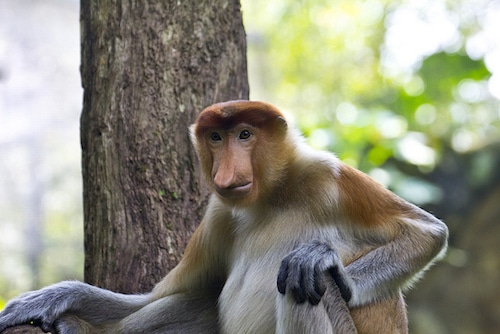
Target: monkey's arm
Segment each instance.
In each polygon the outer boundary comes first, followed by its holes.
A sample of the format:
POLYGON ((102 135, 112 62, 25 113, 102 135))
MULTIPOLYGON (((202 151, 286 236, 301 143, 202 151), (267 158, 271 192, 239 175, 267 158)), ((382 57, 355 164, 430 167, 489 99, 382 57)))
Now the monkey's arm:
POLYGON ((28 323, 32 321, 46 331, 53 329, 54 322, 64 314, 70 313, 91 323, 98 324, 123 318, 143 307, 148 302, 147 295, 125 295, 98 288, 78 281, 64 281, 39 290, 25 293, 10 301, 0 315, 0 332, 9 327, 28 323))
POLYGON ((444 249, 446 244, 447 231, 443 224, 429 214, 424 214, 431 219, 435 219, 435 223, 429 224, 421 222, 408 222, 400 224, 398 233, 388 242, 376 248, 344 267, 335 250, 324 242, 314 241, 301 245, 286 257, 282 261, 277 280, 279 293, 285 294, 288 288, 297 303, 302 303, 306 301, 314 305, 319 303, 326 290, 325 275, 331 276, 338 287, 343 298, 350 307, 360 306, 384 298, 393 297, 402 289, 408 286, 420 276, 423 272, 444 249))
POLYGON ((448 232, 445 225, 431 215, 421 210, 421 218, 416 220, 405 219, 397 223, 397 233, 394 238, 387 243, 373 250, 346 266, 346 272, 353 282, 353 293, 352 298, 349 302, 349 306, 358 306, 384 297, 393 296, 400 290, 408 287, 423 275, 424 271, 446 250, 448 232))
POLYGON ((300 246, 283 260, 278 277, 278 290, 284 294, 287 286, 297 302, 308 301, 313 304, 318 303, 325 291, 323 276, 328 273, 333 277, 350 307, 363 305, 380 299, 394 296, 397 292, 411 284, 446 248, 448 232, 447 227, 435 217, 421 209, 402 200, 362 173, 342 164, 336 182, 338 193, 336 213, 332 214, 332 221, 340 222, 344 225, 342 234, 347 242, 362 249, 366 247, 371 250, 360 253, 355 260, 345 266, 335 251, 327 243, 314 241, 300 246))
POLYGON ((445 251, 447 244, 448 230, 445 224, 430 214, 414 205, 403 200, 366 175, 355 169, 342 164, 340 174, 337 180, 339 191, 339 211, 349 225, 351 236, 355 242, 373 245, 373 249, 346 266, 346 272, 351 280, 352 298, 349 302, 349 306, 358 306, 382 298, 393 296, 399 291, 414 282, 433 261, 445 251))
MULTIPOLYGON (((138 311, 150 304, 158 305, 167 314, 148 325, 160 327, 170 321, 173 325, 181 319, 175 315, 178 310, 188 307, 193 308, 193 312, 184 315, 186 324, 176 324, 180 328, 190 322, 193 327, 201 317, 194 313, 199 309, 208 314, 209 321, 212 327, 217 322, 214 313, 217 292, 222 274, 219 270, 216 251, 218 248, 213 246, 215 242, 212 234, 206 231, 206 223, 202 222, 190 241, 184 257, 176 268, 159 283, 152 293, 145 295, 123 295, 76 281, 61 282, 40 290, 26 293, 10 301, 0 315, 0 332, 8 327, 28 323, 32 321, 46 331, 56 327, 63 333, 86 333, 85 328, 98 328, 103 334, 108 327, 108 332, 115 333, 122 319, 131 327, 134 320, 140 323, 147 314, 138 311), (168 298, 174 294, 178 296, 168 298)), ((119 330, 123 333, 135 333, 129 330, 119 330)), ((205 328, 197 328, 203 332, 205 328)), ((225 244, 220 243, 219 248, 225 244)))
POLYGON ((182 259, 176 267, 158 283, 151 293, 150 298, 154 300, 170 295, 178 293, 191 292, 221 289, 225 281, 227 273, 227 260, 229 251, 232 245, 232 233, 229 214, 217 208, 217 201, 213 198, 208 205, 207 212, 203 220, 189 241, 182 259))

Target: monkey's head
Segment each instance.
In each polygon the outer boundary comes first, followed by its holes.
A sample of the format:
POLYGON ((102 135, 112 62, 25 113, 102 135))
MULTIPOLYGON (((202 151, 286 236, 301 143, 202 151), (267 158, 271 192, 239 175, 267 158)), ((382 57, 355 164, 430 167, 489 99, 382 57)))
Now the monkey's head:
POLYGON ((195 124, 191 126, 191 137, 199 158, 203 173, 209 185, 224 202, 230 205, 241 206, 248 206, 265 197, 279 181, 286 166, 286 162, 290 160, 290 156, 293 145, 287 144, 287 124, 282 113, 275 107, 267 103, 248 101, 231 101, 212 105, 203 110, 199 115, 195 124))

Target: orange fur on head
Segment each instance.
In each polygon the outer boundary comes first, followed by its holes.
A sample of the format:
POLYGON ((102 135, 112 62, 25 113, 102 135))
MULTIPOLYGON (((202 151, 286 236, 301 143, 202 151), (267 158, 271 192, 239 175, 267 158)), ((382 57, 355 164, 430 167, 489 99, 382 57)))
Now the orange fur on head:
POLYGON ((238 124, 244 123, 260 129, 264 129, 268 131, 286 130, 287 126, 283 114, 277 108, 270 104, 262 102, 240 100, 236 101, 231 101, 215 104, 204 109, 199 115, 195 124, 194 133, 200 139, 209 129, 228 129, 233 128, 238 124))
MULTIPOLYGON (((253 130, 256 141, 251 150, 246 153, 252 155, 247 159, 252 166, 246 166, 253 174, 252 180, 255 180, 252 196, 248 196, 245 201, 240 201, 240 204, 245 206, 261 198, 272 189, 278 180, 289 158, 291 144, 287 146, 287 124, 282 113, 275 107, 267 103, 250 101, 228 101, 230 102, 219 103, 206 108, 200 114, 196 122, 191 128, 191 136, 197 152, 204 175, 210 187, 214 189, 214 166, 219 166, 221 162, 214 159, 230 159, 228 151, 221 156, 215 157, 209 145, 209 137, 214 131, 231 132, 238 126, 247 126, 253 130)), ((239 163, 239 161, 233 162, 224 161, 227 163, 239 163)))

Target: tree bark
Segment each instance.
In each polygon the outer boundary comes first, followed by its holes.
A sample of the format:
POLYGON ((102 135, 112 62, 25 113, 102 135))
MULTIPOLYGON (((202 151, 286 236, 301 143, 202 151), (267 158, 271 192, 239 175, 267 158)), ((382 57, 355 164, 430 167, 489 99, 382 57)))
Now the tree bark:
POLYGON ((84 100, 81 123, 82 164, 84 189, 85 267, 84 279, 91 284, 126 293, 149 291, 179 260, 190 236, 202 217, 208 194, 201 180, 195 155, 189 140, 188 127, 203 108, 215 102, 233 99, 248 99, 245 34, 238 0, 147 0, 111 1, 81 0, 82 64, 81 71, 84 90, 84 100))
POLYGON ((3 334, 44 334, 43 330, 39 327, 36 327, 32 325, 22 325, 18 326, 12 327, 6 329, 1 333, 3 334))

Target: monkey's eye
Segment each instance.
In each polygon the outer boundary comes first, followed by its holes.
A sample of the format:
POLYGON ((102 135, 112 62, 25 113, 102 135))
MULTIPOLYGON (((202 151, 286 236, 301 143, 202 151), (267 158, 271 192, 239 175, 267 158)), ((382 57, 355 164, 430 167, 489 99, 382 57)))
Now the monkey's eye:
POLYGON ((239 139, 244 140, 249 139, 252 135, 252 133, 251 132, 247 130, 242 130, 244 131, 241 131, 238 137, 239 139))
POLYGON ((221 141, 222 139, 219 133, 215 132, 213 132, 212 134, 211 132, 210 139, 210 140, 215 141, 221 141))

